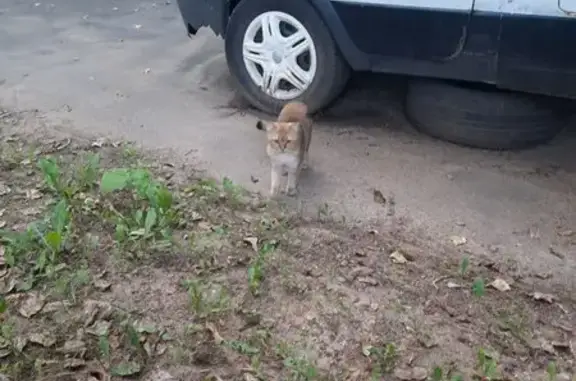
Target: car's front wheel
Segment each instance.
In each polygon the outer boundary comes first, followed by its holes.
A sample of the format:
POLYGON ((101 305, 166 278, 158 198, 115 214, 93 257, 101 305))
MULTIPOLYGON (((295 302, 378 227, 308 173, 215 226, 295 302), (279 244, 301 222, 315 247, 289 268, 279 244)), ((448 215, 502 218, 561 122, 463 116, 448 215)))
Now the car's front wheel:
POLYGON ((246 98, 256 107, 268 113, 275 114, 287 101, 298 100, 305 102, 311 112, 324 108, 340 94, 349 77, 350 69, 340 53, 326 26, 313 7, 305 0, 284 1, 280 0, 241 0, 231 14, 226 33, 225 42, 226 57, 231 74, 246 98))

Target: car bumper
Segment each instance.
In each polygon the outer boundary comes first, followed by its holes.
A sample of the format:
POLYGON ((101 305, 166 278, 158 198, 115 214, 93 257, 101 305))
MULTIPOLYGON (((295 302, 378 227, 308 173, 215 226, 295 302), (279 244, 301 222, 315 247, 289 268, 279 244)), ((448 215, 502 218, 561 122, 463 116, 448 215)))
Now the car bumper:
POLYGON ((227 0, 178 0, 178 6, 189 35, 195 35, 201 27, 210 27, 216 35, 224 36, 225 32, 229 13, 228 10, 229 5, 227 0))

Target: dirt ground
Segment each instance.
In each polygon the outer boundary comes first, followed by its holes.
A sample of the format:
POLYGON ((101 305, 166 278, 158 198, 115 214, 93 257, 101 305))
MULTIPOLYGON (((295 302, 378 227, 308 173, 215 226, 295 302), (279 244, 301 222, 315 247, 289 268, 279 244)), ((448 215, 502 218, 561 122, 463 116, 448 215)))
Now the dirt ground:
MULTIPOLYGON (((55 0, 46 1, 1 0, 0 9, 0 104, 19 109, 38 109, 42 117, 56 129, 67 127, 115 140, 128 139, 150 149, 171 149, 177 158, 204 169, 217 178, 226 177, 252 191, 265 192, 269 185, 269 169, 261 132, 254 128, 257 113, 227 107, 236 100, 224 56, 223 41, 204 28, 194 38, 188 38, 175 1, 141 0, 101 0, 97 1, 55 0)), ((313 216, 327 204, 332 214, 357 223, 380 224, 384 218, 402 220, 419 234, 447 242, 453 234, 466 237, 465 249, 501 260, 511 258, 527 271, 553 272, 553 281, 576 289, 576 250, 564 232, 576 229, 576 162, 573 157, 576 140, 576 122, 549 144, 519 152, 496 152, 468 149, 432 139, 414 130, 403 117, 402 102, 406 77, 355 75, 341 98, 322 116, 314 116, 315 127, 311 150, 311 170, 304 179, 298 203, 313 216), (374 208, 373 189, 380 190, 387 199, 394 201, 394 209, 374 208)))
MULTIPOLYGON (((316 217, 306 217, 293 207, 269 201, 225 179, 220 184, 191 169, 125 143, 93 138, 70 138, 54 135, 33 112, 16 112, 0 110, 0 380, 100 381, 105 380, 348 380, 573 380, 575 365, 575 300, 571 288, 549 283, 550 273, 527 273, 509 259, 500 261, 467 253, 464 236, 452 236, 448 243, 433 241, 398 222, 355 226, 334 216, 328 207, 319 209, 316 217)), ((381 208, 384 217, 393 207, 390 200, 375 191, 373 208, 381 208)), ((568 241, 574 233, 566 230, 563 235, 568 241)))

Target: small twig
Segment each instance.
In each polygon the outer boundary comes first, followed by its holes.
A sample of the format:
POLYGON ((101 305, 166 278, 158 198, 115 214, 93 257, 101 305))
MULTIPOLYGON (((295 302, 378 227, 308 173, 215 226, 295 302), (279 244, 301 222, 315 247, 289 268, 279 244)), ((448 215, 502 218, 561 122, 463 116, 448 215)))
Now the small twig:
POLYGON ((568 310, 565 309, 565 307, 563 307, 563 305, 559 303, 556 303, 556 304, 563 313, 568 314, 568 310))
POLYGON ((436 279, 432 282, 432 285, 437 289, 439 289, 437 285, 437 283, 443 280, 448 279, 452 276, 445 275, 447 276, 442 276, 436 279))

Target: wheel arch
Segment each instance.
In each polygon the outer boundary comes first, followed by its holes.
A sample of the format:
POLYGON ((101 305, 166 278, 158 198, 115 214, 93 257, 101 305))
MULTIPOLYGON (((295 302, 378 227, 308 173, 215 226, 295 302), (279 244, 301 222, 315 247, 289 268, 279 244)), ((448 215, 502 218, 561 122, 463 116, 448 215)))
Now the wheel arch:
MULTIPOLYGON (((320 17, 325 23, 331 36, 335 42, 338 49, 350 67, 355 70, 368 70, 370 67, 368 56, 359 50, 353 42, 329 0, 290 0, 293 1, 306 1, 314 7, 320 17)), ((250 1, 248 0, 229 0, 225 2, 226 4, 226 18, 222 29, 225 36, 229 18, 236 7, 241 1, 250 1)))

